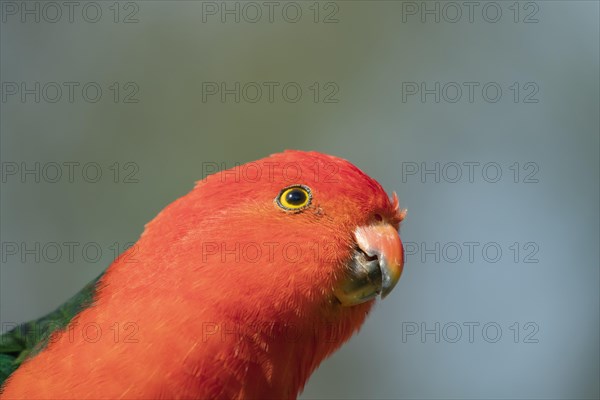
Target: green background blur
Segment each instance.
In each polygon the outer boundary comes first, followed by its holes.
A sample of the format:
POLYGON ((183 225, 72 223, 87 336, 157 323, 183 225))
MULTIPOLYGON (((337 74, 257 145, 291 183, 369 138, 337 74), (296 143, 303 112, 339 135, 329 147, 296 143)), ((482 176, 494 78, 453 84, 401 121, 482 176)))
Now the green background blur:
POLYGON ((595 1, 477 2, 471 10, 461 2, 340 1, 332 2, 299 1, 295 3, 160 1, 78 3, 72 10, 59 3, 1 1, 1 235, 2 247, 0 320, 3 328, 50 312, 108 266, 115 253, 139 236, 145 224, 170 202, 188 192, 214 162, 229 167, 287 149, 316 150, 347 158, 400 197, 401 205, 410 211, 400 233, 408 251, 406 270, 396 290, 376 308, 359 334, 319 368, 306 387, 302 398, 599 398, 599 3, 595 1), (52 253, 48 243, 78 242, 73 259, 52 253), (35 254, 8 251, 12 242, 41 250, 35 254), (240 82, 239 94, 210 94, 224 82, 228 90, 240 82), (39 183, 34 173, 22 175, 23 167, 33 169, 39 163, 39 183), (75 162, 72 183, 64 163, 75 162), (89 255, 81 255, 85 243, 96 243, 89 255), (275 82, 272 102, 264 82, 275 82), (476 242, 472 259, 463 243, 476 242), (423 167, 433 170, 438 162, 439 173, 421 174, 423 167), (465 162, 476 162, 471 180, 465 162), (95 167, 99 166, 103 175, 93 184, 95 167), (62 166, 62 176, 56 179, 55 163, 62 166), (475 326, 471 343, 468 326, 475 326))

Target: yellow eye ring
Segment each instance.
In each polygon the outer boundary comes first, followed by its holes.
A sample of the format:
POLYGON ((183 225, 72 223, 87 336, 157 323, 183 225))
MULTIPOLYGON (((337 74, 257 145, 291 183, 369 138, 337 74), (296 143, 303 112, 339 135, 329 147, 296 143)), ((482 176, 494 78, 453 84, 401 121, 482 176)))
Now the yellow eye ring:
POLYGON ((275 200, 276 204, 281 208, 287 211, 299 211, 309 206, 312 199, 311 189, 303 185, 294 185, 282 189, 282 190, 275 200))

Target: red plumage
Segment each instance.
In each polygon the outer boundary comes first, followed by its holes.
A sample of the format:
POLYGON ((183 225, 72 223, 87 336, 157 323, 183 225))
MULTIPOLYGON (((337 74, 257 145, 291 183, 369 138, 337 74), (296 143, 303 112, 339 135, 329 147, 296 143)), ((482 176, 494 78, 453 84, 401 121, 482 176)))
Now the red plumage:
POLYGON ((55 335, 46 349, 23 364, 11 377, 4 389, 3 398, 203 398, 295 398, 319 363, 358 330, 373 304, 373 300, 351 307, 342 307, 332 294, 334 286, 347 274, 346 267, 355 245, 352 233, 357 226, 369 224, 377 213, 397 229, 403 216, 398 209, 397 199, 390 200, 380 185, 347 161, 315 152, 287 151, 229 171, 215 174, 198 183, 190 193, 169 205, 148 224, 138 243, 112 264, 100 281, 94 304, 75 317, 67 329, 55 335), (285 212, 273 201, 284 187, 300 183, 311 188, 312 204, 301 212, 285 212))

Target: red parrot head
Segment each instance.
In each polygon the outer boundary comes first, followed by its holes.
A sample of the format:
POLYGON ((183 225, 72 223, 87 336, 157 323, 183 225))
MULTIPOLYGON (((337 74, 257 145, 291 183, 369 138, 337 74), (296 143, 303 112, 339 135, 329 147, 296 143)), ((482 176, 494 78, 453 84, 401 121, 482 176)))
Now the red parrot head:
POLYGON ((309 311, 335 309, 369 303, 377 296, 386 297, 398 282, 403 268, 403 249, 398 230, 406 212, 400 208, 396 194, 390 199, 381 185, 346 160, 315 152, 288 151, 217 173, 199 182, 192 192, 171 205, 150 224, 145 235, 160 233, 161 243, 168 243, 168 249, 160 249, 161 253, 185 264, 189 281, 202 286, 214 278, 215 295, 225 299, 243 295, 259 304, 267 299, 285 303, 279 311, 296 311, 302 314, 309 311), (162 236, 166 227, 176 237, 166 242, 162 236))

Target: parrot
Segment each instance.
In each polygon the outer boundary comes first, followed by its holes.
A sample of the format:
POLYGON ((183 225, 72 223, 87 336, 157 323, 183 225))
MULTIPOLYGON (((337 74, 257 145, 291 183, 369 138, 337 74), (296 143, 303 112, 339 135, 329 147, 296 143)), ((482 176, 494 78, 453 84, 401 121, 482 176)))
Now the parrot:
POLYGON ((378 299, 386 297, 397 284, 404 267, 404 250, 398 229, 407 212, 401 208, 395 191, 390 198, 380 184, 347 160, 315 151, 286 150, 259 160, 217 171, 199 180, 189 193, 169 204, 149 222, 136 243, 126 250, 101 274, 59 308, 40 319, 20 325, 0 336, 0 399, 296 399, 319 364, 357 332, 378 299))

